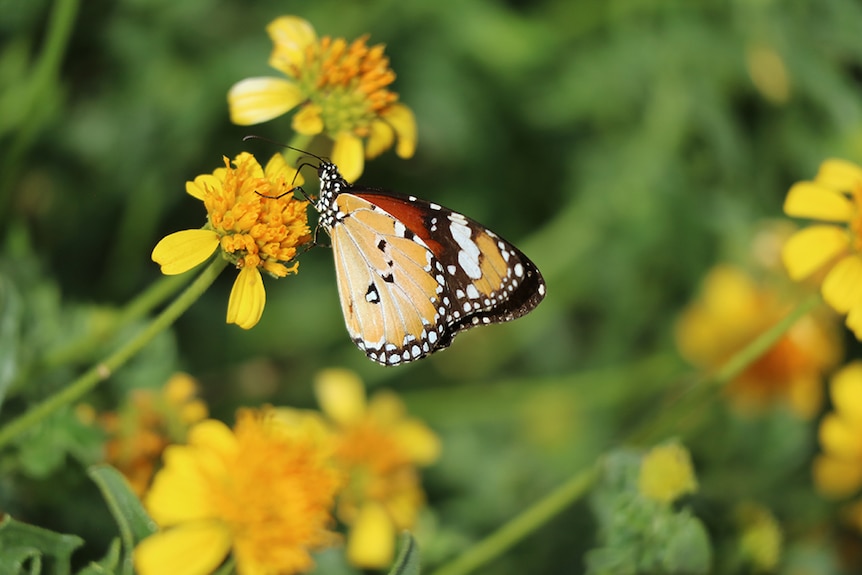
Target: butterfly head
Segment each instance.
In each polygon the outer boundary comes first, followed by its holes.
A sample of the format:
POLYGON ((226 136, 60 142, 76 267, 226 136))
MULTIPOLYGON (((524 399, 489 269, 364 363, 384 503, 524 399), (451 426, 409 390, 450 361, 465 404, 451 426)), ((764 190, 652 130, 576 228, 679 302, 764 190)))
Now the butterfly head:
POLYGON ((335 199, 342 192, 348 189, 350 185, 343 177, 340 173, 336 165, 326 160, 321 160, 318 169, 318 176, 320 184, 320 192, 316 207, 321 215, 320 223, 327 228, 331 228, 335 223, 338 214, 335 205, 335 199))

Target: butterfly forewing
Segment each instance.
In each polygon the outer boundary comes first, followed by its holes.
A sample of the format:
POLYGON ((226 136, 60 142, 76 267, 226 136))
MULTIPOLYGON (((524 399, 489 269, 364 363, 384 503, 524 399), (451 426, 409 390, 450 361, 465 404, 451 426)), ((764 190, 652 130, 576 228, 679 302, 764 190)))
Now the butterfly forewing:
POLYGON ((406 237, 398 231, 403 228, 395 218, 356 195, 344 193, 335 198, 339 213, 349 214, 331 229, 332 246, 335 257, 337 282, 346 325, 353 340, 371 359, 389 365, 417 359, 432 352, 443 331, 440 296, 444 289, 440 267, 429 248, 419 239, 406 237))
POLYGON ((458 332, 476 325, 508 321, 520 317, 535 308, 545 295, 545 284, 536 266, 519 250, 480 224, 458 213, 431 202, 374 189, 352 186, 342 179, 333 165, 325 162, 320 167, 321 197, 317 207, 321 212, 321 224, 331 235, 340 297, 346 325, 354 342, 373 360, 386 365, 393 365, 417 359, 447 346, 458 332))

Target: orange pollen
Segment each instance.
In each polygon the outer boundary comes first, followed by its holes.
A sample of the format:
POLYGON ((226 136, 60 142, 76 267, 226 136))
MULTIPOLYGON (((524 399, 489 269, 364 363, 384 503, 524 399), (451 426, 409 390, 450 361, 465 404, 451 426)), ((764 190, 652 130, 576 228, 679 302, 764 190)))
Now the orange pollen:
POLYGON ((397 101, 398 95, 386 89, 395 79, 395 74, 389 67, 389 59, 385 56, 383 44, 367 47, 368 36, 364 35, 349 44, 342 38, 323 37, 318 44, 309 46, 306 53, 307 69, 318 71, 313 83, 316 91, 327 92, 337 89, 346 89, 363 97, 369 111, 375 114, 397 101))
POLYGON ((377 424, 370 420, 366 420, 345 431, 336 451, 336 458, 349 468, 354 467, 363 467, 376 474, 381 475, 388 474, 406 465, 410 465, 410 459, 394 438, 377 424))
POLYGON ((784 336, 773 347, 757 360, 751 364, 745 372, 743 376, 750 376, 750 381, 758 382, 759 386, 767 390, 778 391, 787 387, 795 376, 806 373, 810 373, 816 370, 813 360, 810 355, 793 342, 791 338, 784 336))
POLYGON ((340 476, 328 465, 326 456, 315 442, 308 438, 287 435, 267 422, 265 413, 249 411, 239 413, 235 431, 238 448, 225 464, 223 477, 212 477, 207 487, 217 515, 231 530, 238 563, 260 567, 249 571, 272 573, 281 572, 290 573, 308 570, 313 563, 307 551, 334 543, 336 537, 329 529, 335 494, 340 484, 340 476))
MULTIPOLYGON (((256 163, 249 155, 250 159, 233 168, 228 164, 221 189, 209 190, 204 199, 211 226, 219 235, 222 249, 227 253, 236 255, 236 264, 241 267, 251 266, 280 270, 277 266, 272 268, 272 264, 289 261, 295 257, 298 246, 310 241, 311 236, 307 220, 308 202, 296 200, 291 193, 284 194, 290 187, 281 176, 273 178, 255 176, 256 163)), ((281 276, 286 273, 274 273, 281 276)))

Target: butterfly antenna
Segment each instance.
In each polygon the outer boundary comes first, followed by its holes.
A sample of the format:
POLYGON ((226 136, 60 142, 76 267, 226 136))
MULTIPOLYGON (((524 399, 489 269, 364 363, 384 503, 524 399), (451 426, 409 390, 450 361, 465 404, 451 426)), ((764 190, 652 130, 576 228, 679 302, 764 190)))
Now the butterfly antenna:
MULTIPOLYGON (((282 147, 313 157, 322 162, 328 161, 323 157, 317 155, 308 151, 298 148, 261 136, 251 134, 253 135, 247 135, 242 138, 243 141, 247 141, 253 139, 264 141, 274 145, 282 147)), ((310 165, 309 163, 304 165, 310 165)))

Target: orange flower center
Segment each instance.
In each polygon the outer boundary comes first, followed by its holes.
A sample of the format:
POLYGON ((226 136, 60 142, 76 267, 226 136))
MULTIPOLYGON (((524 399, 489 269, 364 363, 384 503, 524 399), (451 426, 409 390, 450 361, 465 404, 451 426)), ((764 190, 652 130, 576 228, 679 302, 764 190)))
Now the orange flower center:
POLYGON ((808 373, 816 373, 819 368, 815 358, 807 350, 801 349, 791 338, 784 336, 773 347, 757 360, 750 365, 740 377, 747 380, 749 386, 759 387, 762 392, 769 395, 779 393, 789 385, 795 376, 808 373))
POLYGON ((386 88, 395 80, 395 74, 389 67, 389 59, 384 54, 384 46, 380 44, 370 47, 366 45, 367 35, 349 44, 342 38, 323 37, 319 43, 313 43, 306 48, 305 63, 295 75, 311 103, 319 107, 319 113, 328 132, 350 131, 360 136, 367 135, 371 121, 398 100, 398 95, 386 88))
POLYGON ((333 544, 336 536, 327 529, 331 521, 330 511, 340 482, 339 475, 327 463, 326 456, 314 442, 297 435, 290 435, 278 427, 263 414, 247 410, 239 413, 235 431, 238 447, 233 457, 224 462, 225 476, 213 477, 210 486, 211 496, 217 516, 227 524, 233 534, 234 552, 241 572, 290 573, 308 570, 314 564, 307 550, 333 544))
POLYGON ((274 178, 262 177, 259 163, 249 154, 242 154, 233 168, 225 157, 226 168, 222 188, 209 189, 204 199, 211 227, 219 234, 222 249, 232 257, 232 261, 239 267, 260 267, 274 276, 281 277, 296 271, 297 263, 289 267, 282 263, 291 261, 296 255, 298 246, 308 242, 311 237, 307 222, 307 202, 296 200, 290 192, 291 184, 283 175, 274 178))

